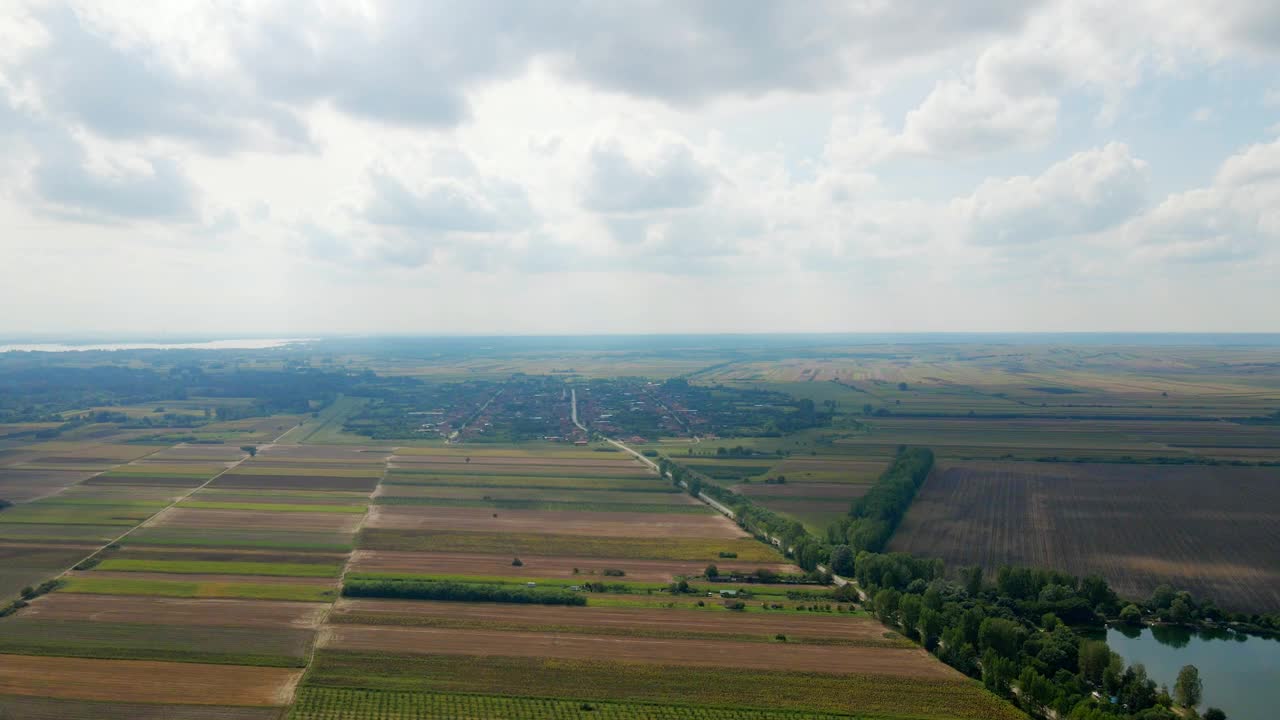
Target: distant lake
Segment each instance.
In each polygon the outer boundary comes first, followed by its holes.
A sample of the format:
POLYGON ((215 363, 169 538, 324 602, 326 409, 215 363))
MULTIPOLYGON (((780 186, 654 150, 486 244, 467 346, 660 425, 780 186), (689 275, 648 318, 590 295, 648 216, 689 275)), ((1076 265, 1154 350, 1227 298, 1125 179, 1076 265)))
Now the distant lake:
POLYGON ((304 339, 229 339, 198 342, 146 342, 124 343, 96 343, 74 344, 46 343, 0 345, 0 352, 59 352, 137 350, 141 349, 164 350, 185 349, 204 350, 235 349, 264 349, 305 341, 304 339))
POLYGON ((1280 714, 1280 640, 1250 636, 1228 631, 1196 632, 1186 628, 1162 626, 1138 630, 1130 628, 1108 628, 1105 638, 1112 650, 1121 655, 1127 664, 1142 663, 1157 685, 1167 685, 1171 694, 1180 668, 1190 663, 1198 668, 1204 689, 1204 699, 1199 708, 1202 714, 1207 707, 1217 707, 1225 711, 1230 720, 1272 720, 1280 714))

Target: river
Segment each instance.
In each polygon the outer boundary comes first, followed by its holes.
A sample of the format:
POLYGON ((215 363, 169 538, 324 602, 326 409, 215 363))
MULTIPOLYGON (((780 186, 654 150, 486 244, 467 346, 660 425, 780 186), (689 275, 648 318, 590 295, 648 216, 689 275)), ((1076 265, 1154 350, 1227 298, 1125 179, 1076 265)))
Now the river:
POLYGON ((1197 632, 1186 628, 1161 626, 1152 628, 1109 628, 1105 636, 1111 649, 1121 655, 1127 664, 1142 663, 1156 684, 1166 684, 1172 693, 1178 671, 1188 664, 1198 667, 1204 690, 1201 713, 1208 707, 1217 707, 1225 711, 1230 720, 1272 720, 1280 716, 1280 640, 1250 636, 1228 631, 1197 632))

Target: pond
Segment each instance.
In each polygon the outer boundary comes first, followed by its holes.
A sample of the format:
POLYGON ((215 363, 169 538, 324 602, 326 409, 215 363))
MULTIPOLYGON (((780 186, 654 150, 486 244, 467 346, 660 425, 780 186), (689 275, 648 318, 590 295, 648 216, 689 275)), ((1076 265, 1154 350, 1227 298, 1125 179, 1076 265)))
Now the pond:
POLYGON ((1157 685, 1164 684, 1172 691, 1178 673, 1182 666, 1189 664, 1198 667, 1204 690, 1204 698, 1199 708, 1201 712, 1210 707, 1217 707, 1225 711, 1230 720, 1272 720, 1280 715, 1280 640, 1251 636, 1226 630, 1198 631, 1180 627, 1159 626, 1141 629, 1117 627, 1107 629, 1106 640, 1112 650, 1121 655, 1127 664, 1142 663, 1157 685))

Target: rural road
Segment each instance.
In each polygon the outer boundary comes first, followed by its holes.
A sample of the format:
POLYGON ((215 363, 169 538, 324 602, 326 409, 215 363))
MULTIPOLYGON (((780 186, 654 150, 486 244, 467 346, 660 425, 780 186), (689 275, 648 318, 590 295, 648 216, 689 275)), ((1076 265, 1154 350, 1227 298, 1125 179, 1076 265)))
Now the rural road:
MULTIPOLYGON (((604 440, 619 449, 630 454, 638 460, 656 472, 660 472, 657 464, 639 452, 617 440, 601 435, 604 440)), ((736 520, 736 514, 729 508, 703 493, 698 493, 697 498, 725 516, 732 520, 736 520)), ((578 419, 576 399, 576 391, 571 389, 571 414, 574 424, 585 432, 590 432, 578 419)), ((850 584, 850 580, 835 574, 831 573, 834 585, 841 586, 850 584)), ((781 547, 781 540, 772 536, 768 536, 771 543, 776 546, 781 547)), ((818 565, 817 569, 821 572, 831 572, 826 566, 818 565)), ((681 486, 687 488, 687 482, 681 481, 681 486)), ((667 474, 663 479, 669 479, 671 475, 667 474)), ((858 594, 863 595, 860 588, 858 594)))

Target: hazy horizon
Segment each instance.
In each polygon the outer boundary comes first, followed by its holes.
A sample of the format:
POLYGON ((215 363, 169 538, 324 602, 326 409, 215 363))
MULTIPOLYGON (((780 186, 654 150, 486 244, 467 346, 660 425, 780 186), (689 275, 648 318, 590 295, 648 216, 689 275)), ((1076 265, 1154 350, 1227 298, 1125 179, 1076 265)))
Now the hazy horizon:
POLYGON ((444 3, 427 2, 75 3, 15 0, 0 10, 0 245, 0 335, 130 335, 507 334, 916 331, 1025 332, 1276 332, 1280 323, 1280 5, 1261 2, 1128 3, 986 0, 961 4, 816 2, 444 3))

